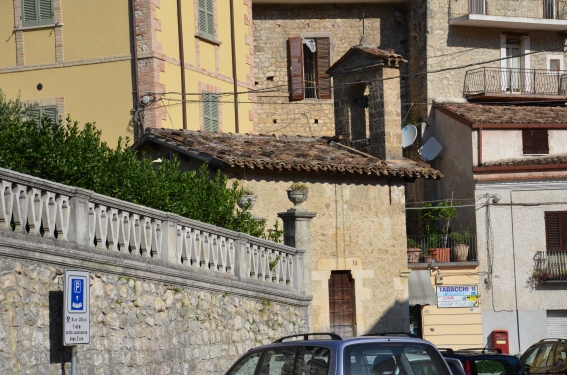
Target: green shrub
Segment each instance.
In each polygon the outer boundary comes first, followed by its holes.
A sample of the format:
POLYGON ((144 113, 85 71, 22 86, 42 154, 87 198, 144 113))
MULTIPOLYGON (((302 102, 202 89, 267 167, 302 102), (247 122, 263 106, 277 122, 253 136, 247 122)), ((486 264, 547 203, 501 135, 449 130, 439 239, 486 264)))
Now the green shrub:
POLYGON ((277 226, 266 233, 266 220, 255 220, 250 213, 239 209, 236 204, 243 192, 235 181, 231 186, 227 186, 227 176, 220 171, 211 179, 207 165, 203 165, 199 171, 181 171, 176 156, 171 160, 166 160, 156 169, 150 159, 144 156, 140 157, 128 146, 128 140, 120 139, 115 150, 100 139, 102 132, 89 122, 82 127, 69 119, 54 123, 45 117, 37 123, 25 119, 26 111, 19 100, 7 100, 0 90, 0 167, 61 183, 91 190, 101 194, 226 228, 273 240, 281 241, 281 231, 277 226))

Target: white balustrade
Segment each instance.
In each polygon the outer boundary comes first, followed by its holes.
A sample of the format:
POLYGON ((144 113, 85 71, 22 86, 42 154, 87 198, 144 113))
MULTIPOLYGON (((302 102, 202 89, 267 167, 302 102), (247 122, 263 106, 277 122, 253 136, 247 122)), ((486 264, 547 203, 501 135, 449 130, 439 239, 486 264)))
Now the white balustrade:
POLYGON ((103 251, 126 253, 133 257, 144 257, 165 260, 178 265, 260 281, 300 289, 299 283, 294 283, 294 272, 303 272, 303 251, 240 233, 100 195, 89 191, 59 184, 0 168, 0 230, 16 232, 33 237, 47 238, 57 241, 75 241, 80 245, 103 251))

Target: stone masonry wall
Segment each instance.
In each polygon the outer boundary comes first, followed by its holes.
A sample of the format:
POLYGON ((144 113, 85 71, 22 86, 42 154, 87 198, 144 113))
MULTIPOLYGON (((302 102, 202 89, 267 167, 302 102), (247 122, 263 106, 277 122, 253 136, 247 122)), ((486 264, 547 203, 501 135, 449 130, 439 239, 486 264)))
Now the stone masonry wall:
POLYGON ((236 281, 229 287, 220 287, 221 282, 197 283, 185 272, 178 269, 185 277, 169 275, 163 264, 148 262, 129 262, 120 256, 110 257, 100 250, 63 249, 41 238, 32 243, 21 241, 16 234, 3 233, 0 239, 0 374, 70 374, 70 347, 62 346, 63 269, 67 268, 91 270, 91 343, 78 347, 78 374, 108 375, 113 374, 223 374, 238 357, 252 347, 270 342, 282 336, 305 331, 307 323, 305 303, 295 303, 290 299, 282 299, 271 293, 258 289, 257 293, 245 293, 236 281))
MULTIPOLYGON (((359 44, 362 33, 362 14, 365 13, 365 34, 369 43, 377 45, 384 49, 392 48, 404 57, 406 53, 406 8, 404 4, 319 4, 315 5, 261 4, 253 5, 255 57, 255 75, 258 91, 258 121, 260 133, 323 136, 332 136, 335 132, 333 105, 333 99, 316 100, 311 99, 289 102, 288 60, 287 41, 292 36, 315 37, 331 37, 331 65, 351 47, 359 44)), ((402 102, 405 102, 405 81, 402 81, 402 102)))

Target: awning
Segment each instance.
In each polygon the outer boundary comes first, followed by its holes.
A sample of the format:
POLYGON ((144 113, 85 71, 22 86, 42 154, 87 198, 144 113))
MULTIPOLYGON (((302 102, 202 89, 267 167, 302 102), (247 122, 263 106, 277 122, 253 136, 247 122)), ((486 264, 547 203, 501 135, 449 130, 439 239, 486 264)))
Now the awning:
POLYGON ((431 283, 430 274, 430 270, 412 270, 409 276, 409 305, 437 305, 437 298, 436 293, 431 283))

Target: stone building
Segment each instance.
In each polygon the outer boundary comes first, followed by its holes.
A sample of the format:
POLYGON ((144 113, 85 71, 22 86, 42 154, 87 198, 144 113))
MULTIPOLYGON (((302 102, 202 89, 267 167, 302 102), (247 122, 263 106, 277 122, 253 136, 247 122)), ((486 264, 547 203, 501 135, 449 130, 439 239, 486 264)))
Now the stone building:
MULTIPOLYGON (((406 22, 407 4, 402 2, 366 1, 362 4, 358 1, 306 1, 290 2, 279 0, 253 0, 252 13, 254 29, 254 70, 257 89, 257 108, 259 132, 266 134, 298 134, 312 136, 331 136, 335 134, 333 101, 334 81, 324 74, 327 68, 354 45, 358 44, 363 32, 369 42, 383 49, 393 49, 404 57, 407 52, 406 33, 406 22)), ((405 77, 401 77, 401 103, 405 103, 406 93, 405 77)), ((405 65, 402 69, 402 76, 405 71, 405 65)), ((405 104, 401 104, 404 111, 405 104)))

